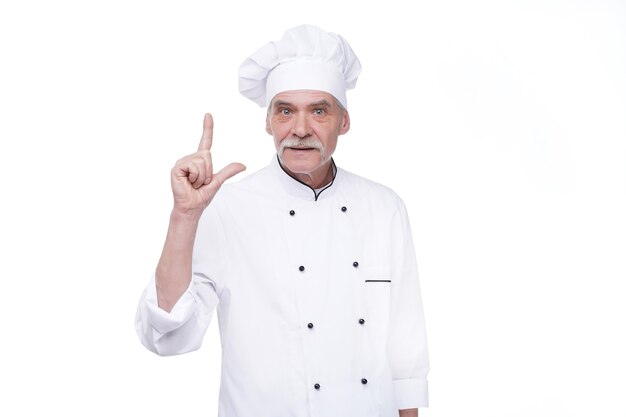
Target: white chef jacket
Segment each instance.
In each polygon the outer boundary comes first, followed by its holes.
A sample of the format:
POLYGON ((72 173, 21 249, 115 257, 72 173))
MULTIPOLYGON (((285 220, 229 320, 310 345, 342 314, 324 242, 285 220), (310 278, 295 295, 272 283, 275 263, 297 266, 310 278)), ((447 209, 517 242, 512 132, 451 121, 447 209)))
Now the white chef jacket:
POLYGON ((311 188, 287 175, 275 157, 271 165, 237 182, 224 185, 204 213, 199 224, 193 253, 192 282, 170 313, 158 308, 154 277, 142 295, 136 317, 136 328, 142 343, 158 355, 175 355, 198 349, 216 307, 222 348, 222 365, 218 415, 224 417, 397 417, 399 409, 427 407, 428 403, 427 374, 429 369, 422 304, 411 232, 404 204, 390 189, 338 168, 333 183, 317 195, 311 188))

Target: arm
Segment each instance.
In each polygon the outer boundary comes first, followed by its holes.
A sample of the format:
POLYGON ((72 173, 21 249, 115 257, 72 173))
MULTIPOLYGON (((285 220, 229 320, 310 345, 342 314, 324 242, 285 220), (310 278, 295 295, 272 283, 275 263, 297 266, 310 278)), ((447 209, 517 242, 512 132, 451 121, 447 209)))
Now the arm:
POLYGON ((198 224, 203 211, 212 200, 223 183, 229 178, 246 169, 242 164, 234 163, 229 165, 214 175, 210 150, 212 145, 213 123, 211 115, 207 113, 204 120, 202 137, 197 152, 178 161, 172 170, 171 175, 172 190, 174 195, 174 208, 172 212, 166 240, 161 257, 156 270, 156 281, 158 300, 158 306, 169 313, 178 300, 188 287, 191 280, 191 268, 193 247, 198 224))
POLYGON ((389 332, 387 342, 388 359, 390 363, 397 405, 400 410, 410 410, 428 406, 428 390, 427 375, 429 371, 429 364, 426 340, 425 323, 422 305, 415 252, 412 240, 412 234, 405 207, 402 201, 398 200, 397 210, 394 216, 390 227, 394 239, 391 247, 393 260, 391 271, 392 276, 389 327, 389 332))
POLYGON ((199 221, 199 217, 195 215, 189 215, 173 210, 170 216, 170 221, 166 239, 156 271, 156 287, 158 298, 158 306, 169 313, 190 284, 192 271, 191 265, 194 242, 199 221))
POLYGON ((142 295, 136 317, 136 330, 142 343, 150 350, 161 355, 179 354, 194 350, 199 347, 218 300, 220 285, 207 271, 207 265, 214 271, 217 264, 220 237, 223 233, 220 223, 216 221, 214 216, 204 222, 203 213, 223 183, 229 178, 245 169, 242 164, 231 164, 213 175, 210 152, 213 124, 211 116, 207 114, 204 121, 204 130, 198 151, 178 161, 172 170, 171 177, 174 203, 165 244, 153 279, 142 295), (198 227, 203 230, 197 237, 198 227))
POLYGON ((399 410, 399 417, 418 417, 418 409, 416 408, 412 409, 407 409, 399 410))

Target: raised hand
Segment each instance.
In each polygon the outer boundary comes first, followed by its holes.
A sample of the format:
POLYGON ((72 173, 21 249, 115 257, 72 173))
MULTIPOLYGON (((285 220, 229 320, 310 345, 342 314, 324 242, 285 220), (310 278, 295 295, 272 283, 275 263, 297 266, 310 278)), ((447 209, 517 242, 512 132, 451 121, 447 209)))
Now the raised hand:
POLYGON ((199 215, 208 206, 223 183, 229 178, 245 170, 245 166, 240 163, 231 163, 218 172, 213 174, 213 169, 210 149, 212 145, 213 131, 213 118, 208 112, 204 118, 202 135, 199 146, 198 151, 177 161, 171 172, 171 182, 174 199, 174 210, 184 213, 194 213, 199 215))

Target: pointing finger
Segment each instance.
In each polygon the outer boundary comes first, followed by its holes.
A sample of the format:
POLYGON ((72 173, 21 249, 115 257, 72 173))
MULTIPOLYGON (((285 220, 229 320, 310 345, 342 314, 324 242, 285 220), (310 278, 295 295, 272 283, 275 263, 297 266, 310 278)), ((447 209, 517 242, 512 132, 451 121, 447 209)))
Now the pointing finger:
POLYGON ((203 131, 199 146, 197 151, 206 150, 210 150, 212 145, 213 129, 213 121, 212 117, 210 113, 206 113, 204 117, 203 126, 203 131))

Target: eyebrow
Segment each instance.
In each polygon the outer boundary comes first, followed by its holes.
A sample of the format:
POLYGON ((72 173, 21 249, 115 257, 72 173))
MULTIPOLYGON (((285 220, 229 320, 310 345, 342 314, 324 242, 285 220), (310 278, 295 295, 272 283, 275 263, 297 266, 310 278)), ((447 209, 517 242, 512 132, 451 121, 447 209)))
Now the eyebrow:
POLYGON ((331 107, 331 103, 324 99, 321 100, 313 103, 312 103, 307 107, 331 107))
POLYGON ((286 101, 280 100, 278 100, 272 104, 272 107, 287 106, 292 106, 292 104, 286 101))

